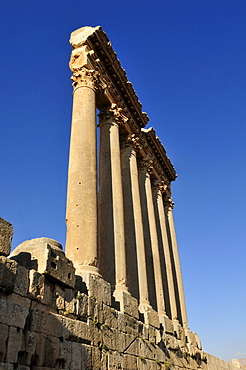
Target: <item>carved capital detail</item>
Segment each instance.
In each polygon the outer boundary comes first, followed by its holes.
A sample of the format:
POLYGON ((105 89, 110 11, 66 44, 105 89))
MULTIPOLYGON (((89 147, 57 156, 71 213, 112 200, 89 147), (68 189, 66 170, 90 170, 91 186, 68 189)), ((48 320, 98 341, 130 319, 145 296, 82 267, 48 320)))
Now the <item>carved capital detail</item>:
POLYGON ((142 148, 140 142, 140 138, 135 134, 132 134, 121 137, 121 139, 120 144, 123 149, 127 147, 131 146, 133 149, 138 150, 142 148))
POLYGON ((88 87, 94 90, 95 90, 100 87, 101 83, 99 77, 99 72, 94 70, 89 70, 89 69, 85 67, 80 67, 82 68, 75 68, 71 71, 73 71, 73 76, 72 74, 71 79, 73 82, 72 84, 74 88, 74 90, 80 87, 88 87))
POLYGON ((169 189, 168 185, 166 185, 164 181, 160 180, 156 180, 154 183, 154 184, 153 188, 158 190, 163 194, 168 194, 169 196, 169 189))
POLYGON ((151 158, 147 157, 143 158, 139 161, 139 167, 141 171, 145 171, 150 174, 153 172, 153 166, 154 168, 153 160, 151 158))
POLYGON ((128 118, 127 117, 123 115, 122 110, 121 108, 118 108, 116 104, 112 104, 110 107, 106 107, 102 108, 98 116, 99 118, 99 122, 100 122, 99 126, 101 126, 105 124, 116 124, 119 126, 126 123, 128 120, 128 118))
POLYGON ((172 210, 174 207, 175 203, 173 202, 171 197, 170 196, 166 196, 164 199, 164 203, 166 208, 168 209, 166 210, 172 210))

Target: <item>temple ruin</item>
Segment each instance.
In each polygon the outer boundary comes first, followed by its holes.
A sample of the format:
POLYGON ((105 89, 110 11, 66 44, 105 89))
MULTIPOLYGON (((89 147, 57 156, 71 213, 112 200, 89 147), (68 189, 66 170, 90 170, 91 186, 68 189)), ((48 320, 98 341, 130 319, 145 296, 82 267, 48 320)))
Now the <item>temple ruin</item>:
POLYGON ((233 366, 204 352, 198 335, 189 329, 173 215, 173 203, 171 195, 171 184, 176 178, 176 172, 153 128, 145 129, 148 118, 112 47, 108 37, 100 27, 84 27, 72 32, 70 40, 72 51, 70 62, 73 85, 73 102, 68 181, 66 221, 67 225, 66 256, 59 242, 46 238, 31 239, 21 244, 9 255, 13 232, 11 224, 0 218, 0 369, 42 370, 61 369, 79 370, 84 369, 185 369, 232 370, 233 366), (100 144, 98 148, 96 135, 100 135, 100 144))

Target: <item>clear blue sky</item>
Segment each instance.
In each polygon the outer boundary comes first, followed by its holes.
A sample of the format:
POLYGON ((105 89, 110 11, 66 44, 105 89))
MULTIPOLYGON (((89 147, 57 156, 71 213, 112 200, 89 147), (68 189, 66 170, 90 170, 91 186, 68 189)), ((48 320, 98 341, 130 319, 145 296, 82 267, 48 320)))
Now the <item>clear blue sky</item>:
POLYGON ((246 305, 245 282, 246 233, 245 229, 246 213, 246 122, 246 0, 106 0, 102 1, 36 0, 1 0, 0 5, 1 72, 0 151, 1 190, 0 195, 0 215, 12 223, 15 230, 13 242, 14 247, 24 240, 44 236, 56 239, 64 245, 65 237, 65 209, 67 169, 71 115, 72 93, 68 64, 70 52, 69 35, 73 30, 86 25, 94 26, 101 25, 107 34, 143 105, 143 109, 151 119, 149 124, 155 128, 175 166, 179 177, 173 185, 173 198, 176 204, 174 211, 180 251, 190 328, 200 335, 204 350, 226 360, 237 357, 246 357, 246 326, 245 309, 246 305))

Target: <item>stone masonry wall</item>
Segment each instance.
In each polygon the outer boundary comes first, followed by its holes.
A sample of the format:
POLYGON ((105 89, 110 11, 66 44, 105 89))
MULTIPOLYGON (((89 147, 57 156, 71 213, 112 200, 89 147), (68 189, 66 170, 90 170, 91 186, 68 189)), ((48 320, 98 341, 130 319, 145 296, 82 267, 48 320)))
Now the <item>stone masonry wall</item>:
MULTIPOLYGON (((116 302, 112 299, 110 284, 99 277, 88 274, 83 279, 75 275, 70 262, 65 256, 63 252, 55 247, 49 239, 42 238, 36 240, 39 247, 42 243, 47 246, 48 254, 43 254, 43 261, 35 259, 35 253, 22 252, 8 257, 0 255, 0 369, 12 370, 17 369, 23 370, 34 369, 40 370, 63 369, 79 370, 84 369, 126 369, 130 370, 141 369, 186 369, 233 370, 233 366, 203 352, 196 334, 191 333, 188 341, 182 328, 175 332, 171 321, 167 321, 164 328, 159 326, 157 315, 155 311, 149 313, 148 323, 144 322, 144 318, 136 315, 129 299, 128 312, 119 312, 116 302), (59 275, 54 260, 62 264, 61 279, 59 275), (67 272, 71 283, 63 279, 67 272), (42 266, 43 272, 39 271, 42 266)), ((30 243, 35 246, 35 238, 30 243)))

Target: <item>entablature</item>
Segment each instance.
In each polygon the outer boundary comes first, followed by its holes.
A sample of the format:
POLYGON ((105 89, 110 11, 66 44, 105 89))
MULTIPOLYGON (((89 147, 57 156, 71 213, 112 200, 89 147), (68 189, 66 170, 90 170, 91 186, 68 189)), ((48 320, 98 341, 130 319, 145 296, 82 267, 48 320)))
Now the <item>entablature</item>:
POLYGON ((159 179, 164 182, 169 186, 171 182, 175 180, 177 176, 174 168, 160 140, 157 136, 153 128, 144 129, 149 120, 147 114, 142 111, 142 106, 134 89, 132 83, 128 81, 126 73, 117 57, 106 34, 99 25, 96 27, 83 27, 75 31, 71 35, 70 42, 73 48, 70 63, 70 67, 73 73, 72 81, 77 73, 81 81, 81 75, 87 75, 95 71, 96 75, 95 77, 97 89, 97 108, 103 111, 107 108, 117 107, 122 113, 125 118, 123 123, 120 128, 120 133, 121 137, 129 135, 138 139, 137 152, 139 159, 149 159, 153 162, 152 175, 154 179, 159 179))

